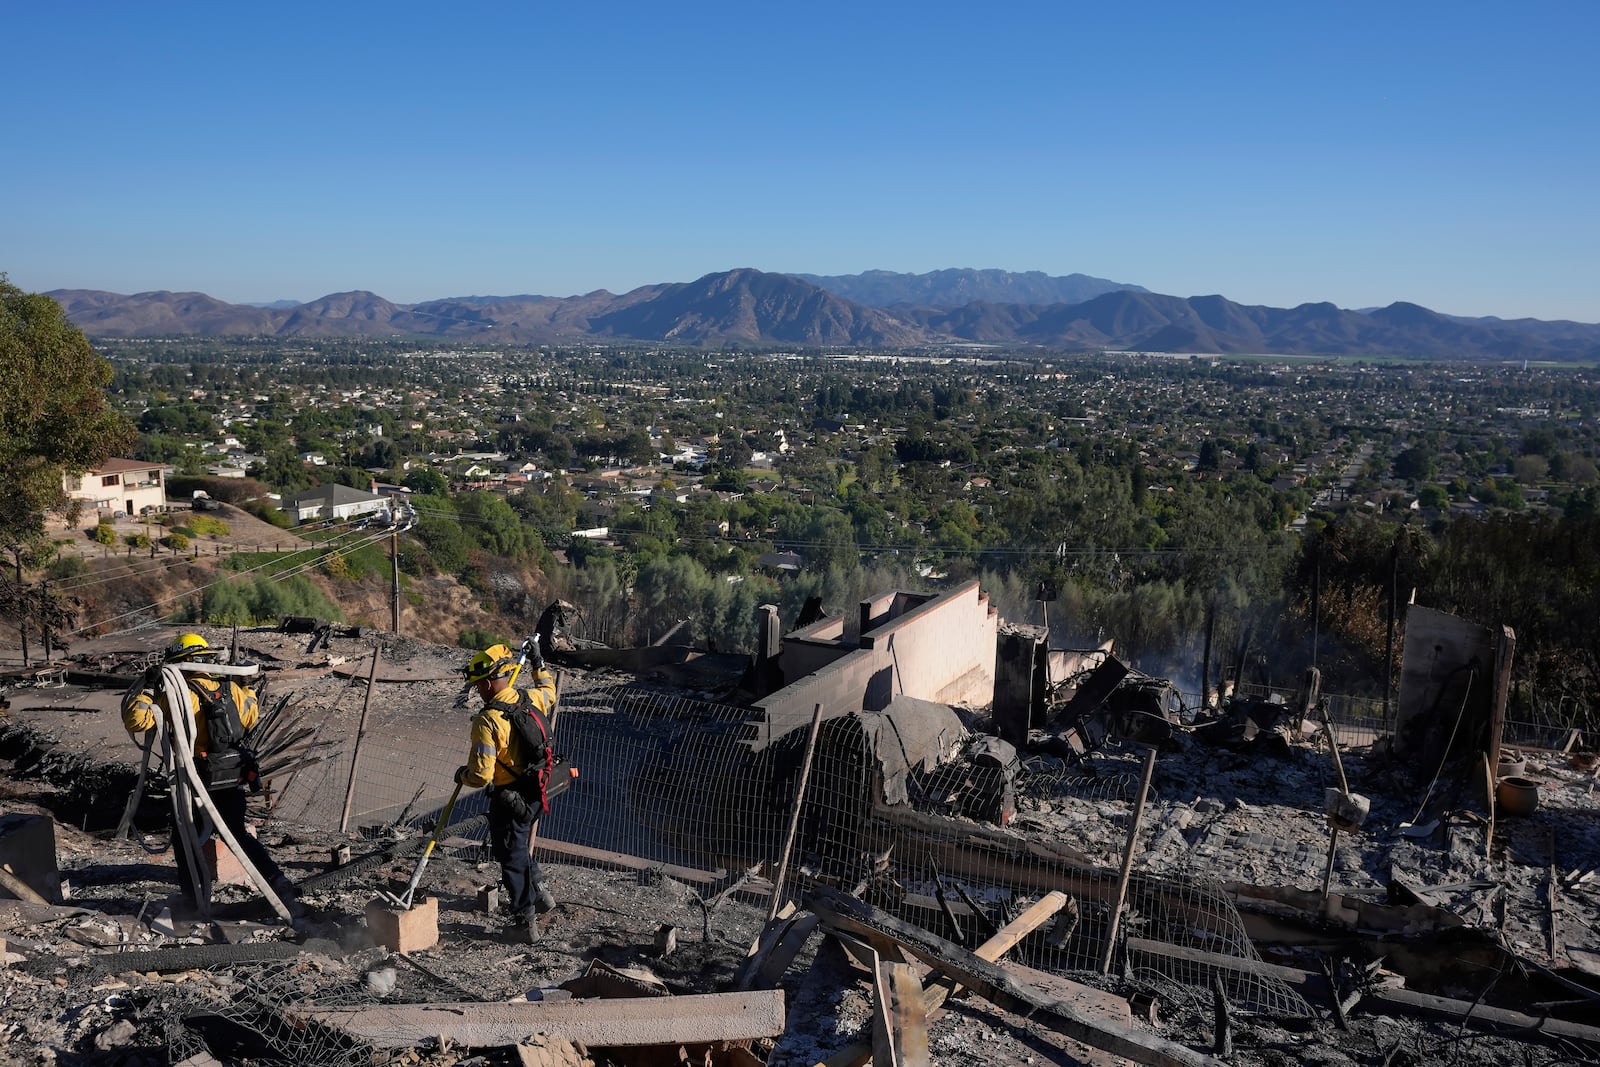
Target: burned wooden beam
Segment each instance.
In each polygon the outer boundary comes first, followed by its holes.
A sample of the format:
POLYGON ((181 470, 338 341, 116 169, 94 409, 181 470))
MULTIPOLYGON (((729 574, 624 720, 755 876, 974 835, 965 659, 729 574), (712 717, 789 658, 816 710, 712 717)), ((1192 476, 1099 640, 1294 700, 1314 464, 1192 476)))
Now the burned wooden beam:
POLYGON ((1129 938, 1125 949, 1130 957, 1146 956, 1158 959, 1198 964, 1220 972, 1240 977, 1277 979, 1298 990, 1315 995, 1320 995, 1329 988, 1323 976, 1312 972, 1289 967, 1141 938, 1129 938))
POLYGON ((931 1065, 922 987, 915 968, 908 964, 880 960, 875 970, 874 987, 873 1062, 884 1067, 927 1067, 931 1065))
POLYGON ((769 923, 736 977, 734 985, 736 989, 775 988, 790 965, 804 947, 812 932, 817 928, 819 921, 816 916, 808 912, 796 913, 790 904, 780 911, 780 916, 769 923))
MULTIPOLYGON (((878 803, 872 809, 870 848, 899 847, 906 853, 928 856, 947 875, 966 876, 982 883, 1007 882, 1019 889, 1043 893, 1059 891, 1081 899, 1112 903, 1117 886, 1107 880, 1091 859, 1059 843, 1014 838, 965 821, 925 814, 905 807, 878 803)), ((1217 912, 1186 898, 1181 886, 1160 877, 1134 872, 1129 883, 1142 896, 1158 900, 1161 905, 1203 931, 1220 932, 1217 912)))
POLYGON ((1567 1021, 1529 1015, 1519 1012, 1401 989, 1369 991, 1362 1000, 1363 1005, 1377 1005, 1389 1012, 1433 1018, 1492 1032, 1503 1032, 1507 1036, 1535 1039, 1563 1039, 1583 1042, 1595 1048, 1600 1048, 1600 1028, 1567 1021))
POLYGON ((131 952, 111 952, 89 957, 91 965, 96 971, 115 974, 183 971, 224 968, 271 960, 290 959, 302 953, 315 954, 338 958, 343 952, 333 941, 312 939, 303 944, 284 941, 251 942, 239 944, 211 944, 131 952))
MULTIPOLYGON (((991 963, 996 962, 1012 947, 1059 912, 1068 899, 1063 893, 1053 892, 1037 901, 975 950, 974 955, 991 963)), ((924 988, 924 1013, 929 1020, 937 1017, 946 1001, 957 988, 958 982, 946 976, 941 976, 924 988)), ((871 1043, 859 1042, 830 1056, 823 1067, 861 1067, 873 1057, 874 1049, 871 1043)))
POLYGON ((1030 1016, 1081 1042, 1155 1067, 1221 1067, 1219 1061, 1180 1044, 1090 1016, 1074 1005, 1051 1000, 1008 975, 1002 968, 946 940, 832 889, 820 886, 807 896, 806 905, 830 927, 861 937, 890 938, 931 967, 937 969, 1000 1008, 1030 1016))
POLYGON ((481 1003, 473 1002, 355 1007, 314 1007, 294 1013, 300 1018, 332 1027, 381 1048, 401 1048, 435 1037, 474 1047, 515 1045, 538 1032, 595 1047, 619 1047, 697 1044, 781 1036, 785 1027, 785 1002, 782 990, 680 996, 515 1003, 481 1003))
POLYGON ((628 854, 544 838, 535 843, 535 854, 544 859, 576 861, 611 869, 639 871, 658 870, 675 880, 703 885, 715 883, 726 877, 728 872, 724 869, 709 871, 658 862, 628 854))

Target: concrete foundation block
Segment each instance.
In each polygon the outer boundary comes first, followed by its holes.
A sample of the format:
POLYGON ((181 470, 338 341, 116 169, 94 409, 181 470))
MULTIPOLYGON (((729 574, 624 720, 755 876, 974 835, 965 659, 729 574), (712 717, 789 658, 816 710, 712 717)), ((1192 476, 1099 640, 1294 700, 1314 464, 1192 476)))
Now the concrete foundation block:
POLYGON ((495 886, 487 886, 479 889, 477 894, 476 905, 479 911, 492 914, 498 910, 500 899, 499 888, 495 886))
MULTIPOLYGON (((49 816, 12 813, 0 817, 0 864, 7 866, 15 877, 48 901, 60 903, 62 879, 58 868, 53 820, 49 816)), ((9 898, 13 895, 0 886, 0 898, 9 898)))
POLYGON ((367 927, 376 943, 394 952, 415 952, 433 947, 438 941, 438 901, 436 897, 428 897, 409 909, 400 910, 389 907, 380 901, 373 901, 367 905, 365 913, 367 927))

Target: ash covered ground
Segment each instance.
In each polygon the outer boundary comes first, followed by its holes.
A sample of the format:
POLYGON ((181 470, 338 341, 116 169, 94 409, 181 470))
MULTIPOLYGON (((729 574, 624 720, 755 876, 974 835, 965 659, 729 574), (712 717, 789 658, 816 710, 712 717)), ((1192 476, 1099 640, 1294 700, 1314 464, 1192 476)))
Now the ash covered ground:
MULTIPOLYGON (((111 832, 132 784, 138 752, 119 727, 115 689, 10 688, 0 730, 0 800, 6 813, 54 819, 58 865, 71 897, 59 906, 0 899, 8 965, 0 973, 0 1062, 23 1064, 168 1064, 204 1052, 227 1064, 275 1062, 256 1038, 277 1039, 277 1062, 368 1062, 335 1038, 278 1033, 272 1020, 294 1004, 497 1002, 534 997, 579 978, 599 960, 642 984, 676 995, 727 991, 765 919, 766 901, 757 894, 735 894, 708 909, 703 892, 654 869, 623 871, 545 863, 558 903, 536 945, 519 944, 506 916, 481 910, 478 893, 499 875, 480 842, 447 836, 428 865, 420 893, 439 899, 439 945, 403 958, 373 945, 362 918, 377 889, 402 887, 415 868, 415 852, 343 877, 330 873, 335 850, 346 846, 356 860, 420 835, 414 827, 383 825, 343 833, 279 816, 262 821, 258 835, 304 892, 305 919, 295 929, 275 920, 264 902, 243 887, 218 886, 212 919, 199 921, 176 894, 172 856, 159 819, 142 817, 128 841, 111 832), (674 929, 674 950, 658 951, 663 926, 674 929)), ((1367 832, 1348 838, 1334 860, 1338 884, 1377 897, 1395 870, 1441 890, 1443 904, 1492 928, 1512 952, 1538 958, 1545 950, 1543 877, 1552 864, 1564 871, 1600 866, 1591 775, 1554 754, 1531 757, 1547 786, 1543 817, 1504 823, 1497 853, 1461 824, 1430 841, 1406 837, 1395 828, 1413 817, 1414 797, 1380 788, 1388 769, 1353 752, 1346 770, 1378 798, 1367 832)), ((1316 885, 1326 853, 1320 798, 1330 774, 1324 751, 1291 745, 1271 758, 1211 751, 1180 738, 1161 761, 1140 847, 1139 870, 1199 877, 1222 867, 1239 880, 1265 886, 1316 885)), ((1298 1025, 1234 1016, 1229 1064, 1593 1063, 1581 1044, 1493 1036, 1453 1023, 1354 1010, 1344 1031, 1323 1006, 1298 1025)), ((863 974, 818 932, 783 977, 788 1023, 782 1037, 752 1045, 758 1059, 785 1067, 815 1063, 871 1032, 872 996, 863 974)), ((951 1065, 1113 1062, 1064 1038, 1049 1026, 968 995, 928 1027, 932 1062, 951 1065)), ((360 704, 350 684, 367 646, 336 641, 308 655, 306 637, 251 631, 243 644, 302 705, 347 726, 360 704)), ((1126 830, 1126 806, 1049 794, 1023 794, 1013 833, 1063 841, 1114 867, 1126 830)), ((1151 992, 1159 1003, 1154 1022, 1134 1017, 1129 1025, 1203 1052, 1216 1038, 1211 998, 1189 988, 1073 973, 1072 979, 1120 995, 1151 992)), ((399 1064, 643 1063, 635 1056, 540 1042, 523 1047, 465 1048, 429 1040, 385 1056, 399 1064)), ((448 706, 460 690, 452 675, 464 651, 383 635, 382 669, 411 679, 407 700, 448 706)), ((1593 885, 1563 898, 1564 955, 1582 957, 1600 950, 1593 885)), ((75 650, 86 665, 113 671, 166 644, 166 631, 75 650)), ((466 713, 442 718, 443 748, 465 750, 466 713)), ((1137 770, 1132 755, 1111 750, 1099 757, 1106 780, 1137 770)), ((1315 967, 1316 951, 1285 948, 1266 954, 1279 963, 1315 967)), ((1477 989, 1450 990, 1469 999, 1493 984, 1487 975, 1477 989)), ((318 825, 337 798, 322 797, 318 825)))

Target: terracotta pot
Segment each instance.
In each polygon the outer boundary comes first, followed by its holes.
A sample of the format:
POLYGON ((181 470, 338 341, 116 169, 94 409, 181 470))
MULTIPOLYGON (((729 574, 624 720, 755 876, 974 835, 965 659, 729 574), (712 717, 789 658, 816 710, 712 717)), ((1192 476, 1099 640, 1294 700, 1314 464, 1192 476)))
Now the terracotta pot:
POLYGON ((1514 776, 1501 779, 1496 790, 1498 806, 1503 813, 1518 816, 1530 816, 1537 810, 1539 800, 1538 785, 1529 779, 1514 776))

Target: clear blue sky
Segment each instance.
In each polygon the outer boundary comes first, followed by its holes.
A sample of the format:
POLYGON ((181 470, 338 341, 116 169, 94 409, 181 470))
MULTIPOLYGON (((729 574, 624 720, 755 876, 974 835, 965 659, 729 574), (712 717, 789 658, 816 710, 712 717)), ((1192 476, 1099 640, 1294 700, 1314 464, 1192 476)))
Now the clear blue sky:
POLYGON ((1239 302, 1285 306, 1322 299, 1353 308, 1408 299, 1447 313, 1600 320, 1600 2, 1236 2, 804 3, 129 3, 10 4, 4 18, 5 157, 0 160, 0 269, 24 289, 199 290, 229 301, 301 300, 358 288, 404 303, 445 296, 616 291, 738 267, 830 274, 968 267, 1089 273, 1181 296, 1220 293, 1239 302))

